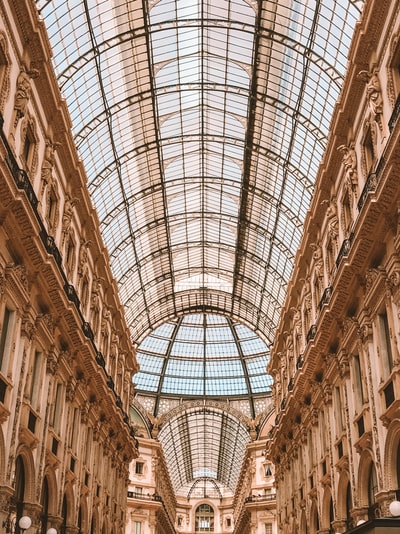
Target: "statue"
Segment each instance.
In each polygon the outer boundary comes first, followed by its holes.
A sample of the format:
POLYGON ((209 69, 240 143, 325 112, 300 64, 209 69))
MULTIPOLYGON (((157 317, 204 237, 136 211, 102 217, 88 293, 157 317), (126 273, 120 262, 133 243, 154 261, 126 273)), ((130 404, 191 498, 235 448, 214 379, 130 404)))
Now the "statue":
POLYGON ((354 147, 354 143, 349 145, 341 145, 336 149, 344 155, 342 160, 344 165, 346 176, 347 183, 353 191, 357 185, 357 158, 356 153, 354 147))
POLYGON ((31 78, 35 78, 39 75, 39 71, 35 69, 29 70, 22 69, 19 74, 17 80, 17 87, 15 96, 14 109, 16 112, 16 118, 15 123, 25 115, 27 104, 28 104, 31 92, 31 78))
POLYGON ((381 117, 383 110, 383 104, 382 93, 380 83, 376 71, 371 72, 364 70, 358 73, 358 79, 364 81, 367 85, 366 91, 372 119, 376 122, 381 126, 381 117))

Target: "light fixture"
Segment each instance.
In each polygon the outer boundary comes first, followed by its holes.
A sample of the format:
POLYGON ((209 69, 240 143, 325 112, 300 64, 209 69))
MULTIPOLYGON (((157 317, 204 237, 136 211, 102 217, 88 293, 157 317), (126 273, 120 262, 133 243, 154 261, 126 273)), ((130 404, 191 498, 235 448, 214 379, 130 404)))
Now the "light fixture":
POLYGON ((396 517, 400 517, 400 501, 396 500, 395 500, 391 502, 389 506, 389 510, 392 516, 396 517))
POLYGON ((18 524, 22 532, 23 532, 31 526, 32 522, 31 518, 27 516, 22 516, 19 520, 18 524))
POLYGON ((46 533, 47 534, 57 534, 57 530, 56 529, 52 527, 53 528, 49 528, 46 533))

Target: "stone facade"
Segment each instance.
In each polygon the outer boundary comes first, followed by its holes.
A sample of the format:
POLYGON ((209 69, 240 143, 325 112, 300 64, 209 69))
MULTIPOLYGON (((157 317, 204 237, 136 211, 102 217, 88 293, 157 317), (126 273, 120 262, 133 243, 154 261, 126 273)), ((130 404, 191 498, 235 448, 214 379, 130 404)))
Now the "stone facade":
POLYGON ((129 462, 137 456, 137 443, 128 413, 133 397, 132 375, 138 370, 135 353, 109 266, 109 258, 100 237, 98 219, 90 201, 85 174, 73 143, 70 120, 53 73, 47 35, 33 2, 17 1, 2 3, 0 7, 0 421, 0 523, 10 533, 14 521, 27 514, 32 520, 32 526, 27 532, 46 532, 51 526, 64 533, 124 533, 129 462))
POLYGON ((362 17, 355 30, 345 83, 334 113, 328 147, 320 167, 313 200, 304 227, 304 233, 273 347, 269 370, 275 379, 274 391, 276 420, 267 452, 276 469, 278 528, 281 533, 343 533, 359 524, 371 525, 379 519, 390 517, 389 504, 395 499, 400 483, 400 363, 399 355, 400 331, 399 269, 400 263, 400 123, 398 119, 400 106, 400 5, 395 1, 368 1, 365 5, 362 17))

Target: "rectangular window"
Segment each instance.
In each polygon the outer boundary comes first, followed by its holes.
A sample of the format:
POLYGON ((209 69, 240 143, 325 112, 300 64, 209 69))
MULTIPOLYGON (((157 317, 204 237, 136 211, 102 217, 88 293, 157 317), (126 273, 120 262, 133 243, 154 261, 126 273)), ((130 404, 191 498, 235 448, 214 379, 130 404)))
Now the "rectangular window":
POLYGON ((79 408, 75 407, 73 412, 72 423, 70 429, 69 446, 75 453, 76 451, 76 445, 78 437, 79 431, 79 421, 80 413, 79 408))
POLYGON ((133 534, 141 534, 142 532, 142 526, 141 522, 139 522, 135 521, 134 524, 133 534))
POLYGON ((271 464, 266 464, 264 467, 265 471, 264 475, 265 477, 269 477, 273 475, 272 474, 271 464))
POLYGON ((353 363, 354 381, 353 381, 355 393, 356 407, 357 412, 360 412, 365 401, 364 383, 362 370, 360 356, 356 354, 353 358, 353 363))
POLYGON ((12 346, 12 338, 13 330, 14 314, 15 312, 6 307, 4 311, 2 323, 0 326, 1 330, 0 335, 0 369, 3 374, 7 374, 7 368, 12 346))
POLYGON ((342 406, 341 391, 339 387, 335 387, 335 400, 336 410, 335 412, 336 416, 335 418, 338 437, 341 435, 344 429, 344 425, 343 416, 342 406))
POLYGON ((379 351, 381 355, 382 361, 383 378, 384 380, 388 378, 392 370, 393 366, 393 357, 391 345, 390 334, 390 329, 387 314, 387 312, 377 315, 378 331, 379 338, 378 341, 379 351))
POLYGON ((135 469, 135 473, 138 474, 143 474, 144 468, 144 463, 142 462, 136 462, 135 469))
POLYGON ((93 440, 93 432, 91 428, 88 428, 87 433, 86 445, 85 458, 85 464, 88 465, 90 464, 91 446, 91 444, 93 440))
POLYGON ((272 523, 266 523, 265 526, 265 534, 272 534, 272 523))
POLYGON ((63 392, 63 385, 59 383, 56 388, 56 393, 54 405, 53 410, 52 425, 55 432, 60 433, 61 425, 61 421, 63 404, 62 400, 63 392))
POLYGON ((320 428, 321 442, 322 447, 321 454, 324 458, 327 447, 327 440, 326 438, 328 429, 327 431, 325 420, 325 415, 323 411, 321 411, 319 415, 319 424, 320 428))
POLYGON ((314 458, 313 451, 314 453, 313 440, 312 431, 310 428, 308 435, 308 442, 309 462, 309 466, 310 470, 311 470, 314 464, 314 458))
POLYGON ((36 351, 35 350, 33 359, 31 376, 30 391, 29 397, 31 406, 35 409, 40 408, 37 406, 40 388, 40 372, 42 356, 42 352, 36 351))

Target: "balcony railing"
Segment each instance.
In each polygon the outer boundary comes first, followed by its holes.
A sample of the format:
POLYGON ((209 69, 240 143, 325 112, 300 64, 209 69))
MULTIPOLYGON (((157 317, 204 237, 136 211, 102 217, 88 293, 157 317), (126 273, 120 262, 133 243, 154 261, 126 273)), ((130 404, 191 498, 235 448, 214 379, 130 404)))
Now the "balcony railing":
POLYGON ((153 501, 162 502, 162 499, 160 495, 156 494, 151 494, 132 491, 128 491, 127 494, 128 498, 133 498, 142 500, 153 501))
POLYGON ((246 503, 255 502, 261 502, 272 501, 276 500, 276 493, 269 493, 271 494, 260 495, 256 495, 248 496, 245 500, 246 503))

